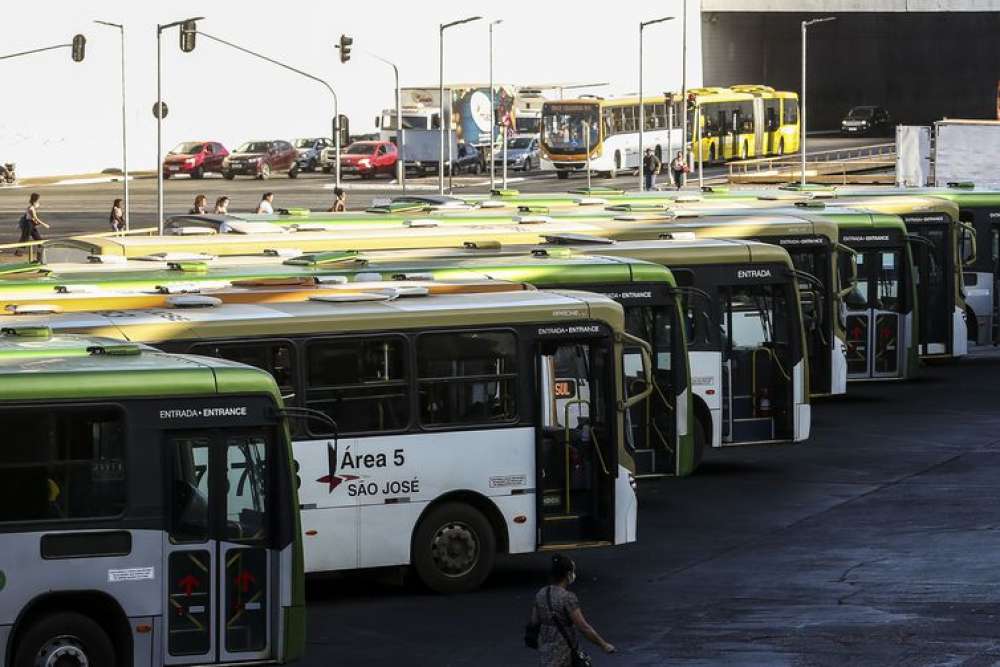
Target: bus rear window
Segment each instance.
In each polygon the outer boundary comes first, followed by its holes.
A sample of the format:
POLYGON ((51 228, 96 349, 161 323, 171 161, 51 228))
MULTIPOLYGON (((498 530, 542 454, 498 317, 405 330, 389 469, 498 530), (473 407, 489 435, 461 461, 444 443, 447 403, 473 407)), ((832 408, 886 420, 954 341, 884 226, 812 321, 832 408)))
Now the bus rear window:
POLYGON ((7 409, 0 412, 5 431, 4 441, 0 449, 0 522, 66 520, 75 520, 118 516, 123 512, 126 502, 125 459, 125 425, 123 415, 116 408, 49 407, 45 408, 7 409))

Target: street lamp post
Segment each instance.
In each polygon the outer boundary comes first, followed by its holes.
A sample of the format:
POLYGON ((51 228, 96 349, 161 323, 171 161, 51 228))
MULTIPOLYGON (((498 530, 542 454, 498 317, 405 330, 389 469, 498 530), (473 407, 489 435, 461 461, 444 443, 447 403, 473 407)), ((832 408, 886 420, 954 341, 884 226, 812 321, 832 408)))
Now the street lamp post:
POLYGON ((158 233, 162 236, 164 228, 164 204, 163 181, 162 132, 163 107, 162 98, 162 33, 169 28, 180 26, 186 22, 201 20, 205 17, 194 17, 165 24, 157 24, 156 32, 157 44, 156 64, 157 70, 156 78, 157 100, 156 108, 157 128, 157 161, 156 165, 157 179, 157 215, 158 233))
POLYGON ((127 118, 126 95, 126 49, 125 32, 123 24, 99 20, 95 20, 95 23, 118 29, 120 33, 121 57, 121 104, 122 160, 123 193, 124 203, 123 211, 126 231, 130 229, 130 212, 129 177, 127 155, 127 118))
MULTIPOLYGON (((444 195, 445 136, 445 116, 444 85, 443 81, 444 75, 444 65, 443 61, 444 55, 444 31, 448 28, 475 21, 480 20, 481 16, 475 16, 439 25, 439 122, 440 134, 439 145, 438 186, 439 194, 444 195)), ((448 117, 448 130, 450 134, 451 115, 449 108, 448 117)), ((450 145, 449 147, 449 162, 450 160, 450 145)))
POLYGON ((397 176, 397 181, 405 194, 405 169, 403 155, 404 135, 403 135, 401 107, 401 98, 398 67, 392 62, 376 54, 366 51, 362 51, 368 55, 388 65, 393 69, 395 81, 395 97, 396 111, 395 115, 397 146, 397 161, 396 166, 397 176))
MULTIPOLYGON (((495 132, 496 130, 496 119, 495 115, 496 111, 494 75, 494 43, 493 39, 494 27, 502 23, 503 19, 495 19, 489 25, 489 74, 490 96, 490 187, 491 193, 495 187, 495 161, 494 150, 496 146, 495 132)), ((506 161, 506 145, 504 145, 504 161, 506 161)))
MULTIPOLYGON (((681 141, 681 145, 684 156, 685 165, 691 167, 691 154, 689 149, 688 132, 687 89, 687 38, 688 30, 687 7, 687 0, 682 0, 682 76, 681 109, 682 114, 681 125, 682 132, 681 141)), ((686 185, 686 171, 681 175, 682 185, 686 185)))
POLYGON ((802 52, 801 89, 800 132, 800 147, 801 161, 800 182, 802 186, 806 186, 806 146, 807 142, 806 119, 806 95, 807 65, 807 28, 812 25, 836 20, 836 17, 825 17, 811 20, 805 20, 801 22, 801 46, 802 52))
POLYGON ((639 23, 639 86, 638 90, 639 104, 639 170, 638 168, 639 188, 640 192, 644 190, 644 149, 643 145, 645 120, 643 94, 643 36, 645 27, 666 21, 673 20, 674 17, 668 16, 639 23))

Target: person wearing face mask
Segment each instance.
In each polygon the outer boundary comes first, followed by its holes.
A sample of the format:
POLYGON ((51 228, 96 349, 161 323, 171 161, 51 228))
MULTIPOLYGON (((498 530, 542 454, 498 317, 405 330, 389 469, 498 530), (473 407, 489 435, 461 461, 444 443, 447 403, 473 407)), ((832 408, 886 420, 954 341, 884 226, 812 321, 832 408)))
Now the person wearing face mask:
POLYGON ((567 589, 576 579, 575 563, 568 557, 556 553, 553 557, 549 585, 539 590, 535 597, 529 627, 534 626, 538 629, 539 664, 543 667, 573 667, 590 664, 590 659, 579 647, 580 633, 606 653, 615 653, 615 647, 603 639, 584 617, 577 596, 567 589))

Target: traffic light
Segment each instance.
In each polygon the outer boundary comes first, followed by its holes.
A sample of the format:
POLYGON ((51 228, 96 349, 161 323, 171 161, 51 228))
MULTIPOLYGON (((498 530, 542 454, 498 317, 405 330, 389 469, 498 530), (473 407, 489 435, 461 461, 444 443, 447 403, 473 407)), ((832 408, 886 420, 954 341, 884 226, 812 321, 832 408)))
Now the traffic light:
POLYGON ((350 59, 351 46, 353 43, 353 38, 346 35, 342 34, 340 38, 339 47, 341 63, 347 63, 350 59))
POLYGON ((71 53, 73 62, 80 62, 84 60, 85 54, 86 39, 84 35, 80 34, 73 36, 71 53))
POLYGON ((180 51, 187 53, 191 52, 195 49, 196 43, 196 21, 186 21, 180 25, 180 51))
POLYGON ((349 120, 347 116, 341 113, 338 118, 338 131, 340 135, 340 143, 342 147, 347 146, 350 142, 350 133, 349 120))

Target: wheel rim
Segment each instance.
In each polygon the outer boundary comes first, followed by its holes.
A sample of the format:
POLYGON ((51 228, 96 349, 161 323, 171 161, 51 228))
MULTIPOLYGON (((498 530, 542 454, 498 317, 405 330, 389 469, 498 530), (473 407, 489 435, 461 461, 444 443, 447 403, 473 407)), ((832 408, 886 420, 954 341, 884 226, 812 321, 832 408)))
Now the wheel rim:
POLYGON ((458 521, 452 521, 441 526, 435 533, 431 542, 431 553, 436 569, 446 576, 456 578, 464 576, 473 570, 479 560, 480 548, 480 542, 477 534, 468 524, 458 521))
POLYGON ((79 639, 73 636, 64 635, 50 639, 39 648, 33 663, 35 667, 90 667, 90 663, 82 644, 79 639))

